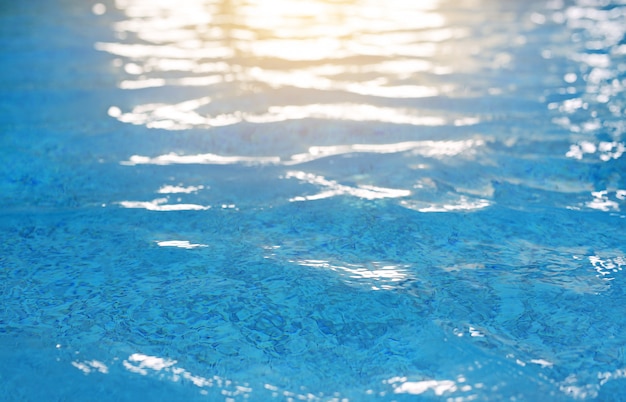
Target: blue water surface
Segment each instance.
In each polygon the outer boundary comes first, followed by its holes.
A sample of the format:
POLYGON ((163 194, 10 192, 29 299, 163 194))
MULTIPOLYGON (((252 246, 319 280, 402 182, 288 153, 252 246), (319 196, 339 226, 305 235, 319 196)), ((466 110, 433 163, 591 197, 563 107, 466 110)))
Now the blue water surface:
POLYGON ((353 401, 623 400, 626 390, 626 123, 626 2, 614 0, 451 1, 183 0, 176 2, 139 0, 73 1, 36 0, 0 3, 0 355, 0 394, 5 401, 141 400, 160 401, 270 400, 353 401))

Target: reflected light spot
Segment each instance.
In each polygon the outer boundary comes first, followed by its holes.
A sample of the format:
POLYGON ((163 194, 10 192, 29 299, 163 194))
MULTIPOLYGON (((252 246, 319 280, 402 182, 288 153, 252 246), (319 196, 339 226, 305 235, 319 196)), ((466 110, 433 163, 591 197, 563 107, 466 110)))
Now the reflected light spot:
POLYGON ((459 126, 466 126, 475 125, 479 123, 480 123, 480 119, 477 117, 463 117, 465 118, 456 119, 453 121, 453 125, 458 127, 459 126))
POLYGON ((139 65, 135 63, 127 63, 124 67, 125 72, 129 73, 127 74, 138 75, 144 73, 144 72, 143 68, 139 65))
POLYGON ((80 362, 77 361, 71 362, 72 365, 86 374, 90 374, 94 370, 100 373, 104 374, 108 374, 109 368, 103 363, 99 361, 95 360, 80 362))
POLYGON ((421 126, 442 126, 447 123, 445 119, 441 117, 417 115, 409 110, 374 106, 367 104, 313 104, 301 106, 274 106, 269 108, 269 113, 257 116, 246 116, 246 120, 252 122, 273 122, 311 118, 340 120, 361 121, 372 121, 421 126))
POLYGON ((533 12, 530 17, 531 21, 536 24, 541 25, 545 23, 546 21, 546 17, 542 14, 534 12, 533 12))
POLYGON ((162 198, 151 201, 121 201, 117 203, 124 208, 139 209, 144 209, 154 211, 174 211, 197 210, 206 210, 212 208, 209 206, 205 206, 194 204, 165 204, 168 202, 168 198, 162 198))
POLYGON ((410 382, 404 377, 395 377, 386 381, 394 386, 394 393, 400 394, 401 393, 416 395, 422 394, 428 391, 433 391, 438 397, 448 392, 454 392, 458 390, 456 382, 449 380, 429 380, 410 382))
MULTIPOLYGON (((174 382, 187 381, 199 388, 217 387, 221 389, 221 394, 226 396, 235 397, 240 396, 244 398, 248 398, 253 389, 246 384, 240 385, 236 381, 232 381, 214 374, 209 378, 194 374, 179 366, 176 360, 147 355, 139 353, 134 353, 122 362, 124 368, 130 372, 144 376, 153 375, 160 380, 168 380, 174 382)), ((202 390, 200 393, 206 395, 206 391, 202 390)), ((301 395, 292 394, 300 399, 301 395)))
POLYGON ((329 146, 320 146, 310 147, 307 153, 293 155, 290 162, 286 162, 286 164, 295 164, 312 161, 318 159, 330 156, 355 153, 373 153, 380 154, 406 152, 427 157, 446 157, 459 155, 463 153, 473 151, 474 149, 485 145, 485 141, 478 139, 469 139, 471 140, 451 141, 414 141, 386 144, 360 144, 329 146))
POLYGON ((204 244, 195 244, 188 242, 190 241, 176 240, 172 240, 170 241, 156 241, 157 245, 161 247, 174 247, 187 249, 191 249, 201 247, 208 247, 208 245, 204 244))
POLYGON ((115 106, 111 106, 108 110, 108 115, 112 117, 117 118, 121 116, 122 114, 122 112, 120 108, 115 106))
POLYGON ((304 260, 289 261, 301 266, 327 269, 336 272, 341 275, 347 283, 354 284, 367 285, 373 290, 387 290, 394 289, 394 284, 401 281, 406 280, 409 276, 408 266, 399 266, 391 264, 385 264, 381 262, 371 262, 362 265, 358 264, 349 264, 345 263, 341 264, 336 263, 332 264, 326 260, 302 259, 304 260))
POLYGON ((479 210, 491 206, 491 201, 484 199, 471 199, 465 196, 461 196, 453 202, 427 203, 414 200, 406 200, 399 202, 403 207, 425 213, 436 212, 474 211, 475 210, 479 210))
POLYGON ((568 152, 566 153, 566 157, 581 160, 585 154, 598 154, 599 159, 604 162, 621 158, 626 152, 626 145, 623 143, 603 141, 597 144, 587 141, 582 141, 578 143, 570 145, 568 152))
POLYGON ((412 193, 408 190, 400 189, 393 189, 364 185, 360 185, 356 187, 352 187, 339 184, 335 181, 326 179, 322 176, 318 176, 310 173, 302 172, 292 172, 286 173, 285 178, 295 178, 306 183, 322 187, 322 191, 319 194, 293 197, 288 201, 310 201, 323 199, 341 195, 348 195, 364 199, 370 200, 388 198, 396 198, 409 196, 412 193))
POLYGON ((211 103, 210 96, 186 101, 171 105, 165 104, 147 104, 136 106, 131 113, 123 113, 116 106, 114 109, 110 108, 108 113, 122 122, 138 125, 144 125, 154 128, 161 128, 173 130, 179 130, 189 128, 198 125, 211 125, 211 119, 206 117, 201 116, 194 111, 201 106, 211 103))
POLYGON ((602 191, 592 192, 593 200, 586 203, 585 205, 589 208, 606 212, 611 211, 620 211, 619 203, 615 201, 609 199, 608 195, 608 191, 602 191))
POLYGON ((577 78, 577 75, 574 73, 566 73, 564 77, 564 81, 568 83, 572 83, 576 82, 577 78))
POLYGON ((539 365, 543 368, 546 368, 551 367, 555 364, 544 359, 531 359, 530 362, 531 363, 539 365))
POLYGON ((152 79, 147 79, 132 81, 123 81, 119 84, 119 88, 124 89, 139 89, 155 87, 161 87, 165 85, 166 81, 160 78, 154 78, 152 79))
POLYGON ((150 369, 155 371, 159 371, 171 367, 178 362, 174 360, 167 359, 135 353, 129 356, 128 360, 124 360, 123 363, 124 365, 129 371, 144 375, 147 375, 148 371, 145 369, 150 369))
POLYGON ((572 98, 574 99, 569 99, 563 102, 559 109, 564 112, 569 113, 573 113, 577 110, 584 107, 584 103, 582 99, 580 98, 572 98))
POLYGON ((603 258, 597 255, 593 255, 588 257, 589 261, 592 265, 600 278, 607 280, 615 279, 611 275, 621 272, 626 266, 626 258, 623 256, 618 256, 614 258, 603 258))
POLYGON ((468 330, 471 337, 485 337, 485 334, 479 330, 472 326, 469 326, 468 330))
POLYGON ((174 153, 170 153, 152 158, 144 156, 135 155, 131 156, 129 160, 121 162, 122 165, 127 165, 131 166, 144 164, 159 165, 192 164, 223 165, 237 164, 241 163, 246 164, 272 164, 281 162, 279 157, 258 157, 236 156, 222 156, 214 154, 180 155, 174 153))
POLYGON ((104 4, 100 3, 97 3, 92 6, 92 10, 93 14, 98 15, 102 15, 106 13, 106 7, 104 4))
POLYGON ((194 186, 184 187, 178 186, 166 185, 159 188, 158 193, 163 194, 185 193, 186 194, 193 193, 198 191, 204 189, 204 186, 200 185, 201 186, 194 186))

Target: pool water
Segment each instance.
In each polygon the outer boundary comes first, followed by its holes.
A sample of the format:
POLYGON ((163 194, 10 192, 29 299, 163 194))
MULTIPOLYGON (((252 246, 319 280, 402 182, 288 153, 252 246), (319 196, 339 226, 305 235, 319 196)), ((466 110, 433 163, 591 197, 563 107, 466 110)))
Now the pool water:
POLYGON ((620 400, 626 393, 626 212, 626 2, 603 0, 462 1, 288 0, 74 1, 35 0, 0 4, 0 296, 0 394, 4 400, 148 400, 152 401, 379 400, 620 400))

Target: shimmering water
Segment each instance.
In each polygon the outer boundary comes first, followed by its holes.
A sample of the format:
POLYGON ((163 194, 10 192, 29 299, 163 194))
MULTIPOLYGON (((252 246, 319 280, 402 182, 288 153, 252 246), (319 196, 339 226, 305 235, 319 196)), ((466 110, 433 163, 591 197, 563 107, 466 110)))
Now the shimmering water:
POLYGON ((626 392, 626 156, 624 112, 626 105, 626 2, 594 0, 503 1, 259 0, 119 0, 102 2, 36 0, 0 3, 0 307, 0 395, 7 400, 454 400, 620 400, 626 392))

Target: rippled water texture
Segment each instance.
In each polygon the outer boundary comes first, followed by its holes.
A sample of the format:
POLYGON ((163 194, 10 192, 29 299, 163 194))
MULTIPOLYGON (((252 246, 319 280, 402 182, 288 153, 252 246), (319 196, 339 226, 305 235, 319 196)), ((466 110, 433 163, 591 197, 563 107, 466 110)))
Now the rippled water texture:
POLYGON ((0 4, 0 312, 0 395, 8 400, 415 400, 617 400, 626 393, 626 156, 624 112, 626 105, 626 2, 606 0, 457 1, 307 0, 120 0, 103 2, 35 0, 0 4))

